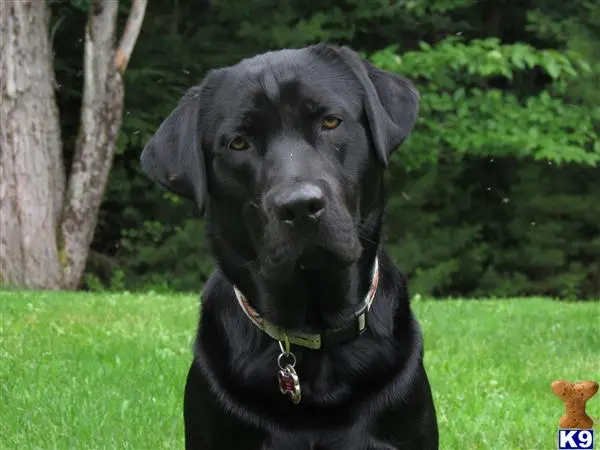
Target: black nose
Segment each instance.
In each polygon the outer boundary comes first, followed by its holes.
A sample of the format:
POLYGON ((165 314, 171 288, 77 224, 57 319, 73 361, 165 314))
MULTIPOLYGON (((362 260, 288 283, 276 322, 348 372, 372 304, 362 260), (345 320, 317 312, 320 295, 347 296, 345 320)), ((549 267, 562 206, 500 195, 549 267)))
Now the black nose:
POLYGON ((314 221, 320 216, 326 206, 326 202, 323 191, 318 185, 310 183, 303 183, 286 189, 274 197, 274 210, 277 217, 280 221, 290 224, 296 224, 302 221, 314 221))

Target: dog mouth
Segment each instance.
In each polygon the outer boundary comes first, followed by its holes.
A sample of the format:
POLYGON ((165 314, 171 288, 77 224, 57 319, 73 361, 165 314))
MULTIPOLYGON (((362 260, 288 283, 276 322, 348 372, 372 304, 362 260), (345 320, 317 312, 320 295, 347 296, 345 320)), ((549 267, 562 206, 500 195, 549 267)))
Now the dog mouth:
POLYGON ((342 252, 335 252, 322 246, 313 245, 304 250, 297 259, 296 267, 302 271, 313 271, 333 267, 345 267, 350 265, 357 261, 360 255, 360 250, 354 249, 342 252))
POLYGON ((334 262, 336 258, 334 256, 331 252, 321 247, 311 246, 299 256, 296 266, 302 271, 311 271, 320 269, 329 265, 334 262))
POLYGON ((287 252, 279 258, 275 260, 269 256, 262 260, 261 271, 266 279, 279 283, 285 282, 294 277, 295 274, 299 275, 303 273, 326 272, 330 270, 336 270, 343 269, 350 266, 358 260, 362 251, 360 245, 352 246, 341 248, 329 248, 323 245, 312 244, 307 246, 301 250, 287 252))

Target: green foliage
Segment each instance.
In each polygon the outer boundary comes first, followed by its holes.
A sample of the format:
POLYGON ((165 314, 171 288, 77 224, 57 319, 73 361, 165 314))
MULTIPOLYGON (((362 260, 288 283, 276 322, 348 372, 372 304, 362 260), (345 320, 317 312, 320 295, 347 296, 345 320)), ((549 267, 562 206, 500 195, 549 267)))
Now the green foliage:
POLYGON ((406 52, 401 57, 395 53, 397 46, 391 46, 371 56, 371 60, 381 68, 406 75, 419 82, 422 94, 419 133, 414 135, 401 153, 402 163, 409 170, 437 159, 442 151, 447 148, 464 155, 496 156, 500 157, 513 156, 557 163, 579 163, 595 167, 600 161, 600 139, 593 122, 598 120, 598 110, 592 112, 585 106, 566 102, 560 91, 561 83, 575 80, 581 72, 589 72, 589 66, 585 60, 554 50, 537 50, 526 44, 501 45, 497 38, 476 39, 466 44, 459 38, 453 36, 441 41, 433 47, 422 41, 419 51, 406 52), (551 85, 531 95, 523 95, 514 84, 516 72, 538 68, 554 80, 558 86, 551 85), (502 77, 507 81, 501 90, 490 83, 490 77, 502 77))
POLYGON ((458 164, 449 156, 434 165, 403 175, 402 181, 394 180, 391 187, 398 194, 390 200, 387 229, 387 241, 393 256, 412 275, 411 292, 427 295, 459 295, 465 291, 481 296, 504 296, 542 293, 565 298, 599 297, 600 279, 598 224, 600 220, 600 207, 593 199, 600 195, 596 170, 572 164, 561 166, 506 158, 498 159, 466 158, 458 164))
POLYGON ((139 230, 125 230, 121 241, 128 253, 136 256, 130 259, 125 267, 130 273, 139 274, 139 279, 136 283, 138 288, 145 287, 157 291, 184 290, 190 286, 201 286, 212 272, 214 264, 206 241, 202 222, 188 219, 179 227, 170 232, 159 221, 145 222, 145 229, 139 230))
MULTIPOLYGON (((141 149, 188 87, 198 83, 206 71, 270 49, 301 46, 324 40, 351 45, 378 66, 413 79, 421 94, 421 113, 413 134, 394 156, 389 178, 390 203, 386 221, 386 241, 396 261, 409 272, 412 292, 425 295, 484 296, 539 294, 568 298, 600 298, 600 206, 599 199, 600 131, 600 3, 586 0, 567 2, 548 0, 532 3, 461 0, 412 0, 399 3, 379 0, 274 1, 213 0, 206 2, 156 0, 149 3, 145 23, 126 75, 126 105, 117 154, 101 212, 86 276, 88 289, 159 289, 198 290, 214 266, 193 204, 166 193, 141 175, 138 160, 141 149)), ((88 0, 51 0, 59 101, 67 165, 77 129, 81 87, 82 39, 71 39, 82 34, 88 0)), ((121 24, 127 15, 124 5, 119 17, 121 24)))

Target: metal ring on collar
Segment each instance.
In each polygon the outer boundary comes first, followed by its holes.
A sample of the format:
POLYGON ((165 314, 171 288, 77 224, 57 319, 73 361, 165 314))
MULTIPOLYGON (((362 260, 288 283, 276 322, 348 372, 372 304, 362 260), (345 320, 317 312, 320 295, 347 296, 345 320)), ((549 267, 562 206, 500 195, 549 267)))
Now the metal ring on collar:
POLYGON ((277 364, 279 368, 279 369, 283 370, 286 366, 290 365, 292 368, 295 367, 296 363, 296 358, 294 354, 292 353, 288 353, 284 352, 280 354, 279 353, 277 360, 277 364), (290 358, 290 360, 289 364, 285 364, 285 365, 281 362, 284 357, 290 358))

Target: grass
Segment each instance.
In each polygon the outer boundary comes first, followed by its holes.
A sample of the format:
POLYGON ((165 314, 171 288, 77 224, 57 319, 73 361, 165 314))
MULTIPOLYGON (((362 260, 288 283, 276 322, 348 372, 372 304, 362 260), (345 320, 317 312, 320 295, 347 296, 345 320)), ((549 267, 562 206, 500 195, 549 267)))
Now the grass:
MULTIPOLYGON (((191 353, 191 342, 197 318, 197 297, 184 295, 55 293, 49 292, 0 292, 0 384, 3 392, 0 413, 0 448, 5 449, 183 449, 182 406, 183 390, 191 353)), ((558 420, 562 412, 562 403, 551 392, 549 383, 558 378, 574 380, 600 379, 600 305, 596 303, 560 303, 542 299, 485 301, 416 301, 413 306, 425 333, 426 365, 434 393, 440 427, 441 449, 555 449, 558 420)), ((600 421, 600 397, 599 393, 588 404, 588 414, 600 421)))

